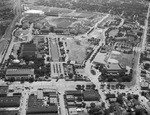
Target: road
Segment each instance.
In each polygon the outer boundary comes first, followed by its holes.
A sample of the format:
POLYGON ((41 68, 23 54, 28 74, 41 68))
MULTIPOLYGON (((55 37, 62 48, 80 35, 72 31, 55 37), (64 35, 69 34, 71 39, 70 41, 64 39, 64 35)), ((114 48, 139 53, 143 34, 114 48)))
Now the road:
POLYGON ((26 115, 27 104, 29 95, 27 94, 29 93, 25 88, 22 93, 21 100, 20 113, 20 115, 26 115))
POLYGON ((86 35, 90 34, 88 33, 94 30, 96 27, 97 29, 98 24, 102 23, 102 22, 110 16, 110 14, 108 14, 105 16, 92 27, 90 28, 91 29, 84 34, 86 35))
POLYGON ((6 43, 5 47, 3 51, 4 51, 4 54, 0 56, 1 58, 0 59, 0 63, 4 63, 5 61, 4 56, 5 58, 6 53, 8 56, 10 53, 9 54, 10 50, 9 52, 9 47, 13 47, 11 46, 10 46, 12 42, 12 33, 14 29, 16 23, 19 19, 20 18, 20 14, 19 14, 17 15, 16 15, 12 22, 6 31, 3 37, 0 41, 6 41, 6 43))

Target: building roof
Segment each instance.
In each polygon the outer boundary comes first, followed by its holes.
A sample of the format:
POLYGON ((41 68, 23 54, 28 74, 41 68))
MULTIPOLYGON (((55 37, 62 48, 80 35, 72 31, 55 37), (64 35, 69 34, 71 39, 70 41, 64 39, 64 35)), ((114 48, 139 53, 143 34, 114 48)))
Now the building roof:
POLYGON ((7 75, 18 75, 16 74, 21 75, 26 74, 33 75, 34 73, 34 69, 7 69, 6 74, 7 75))
POLYGON ((20 105, 20 96, 11 96, 7 97, 0 97, 0 107, 19 107, 20 105))
MULTIPOLYGON (((40 113, 35 115, 57 115, 59 114, 57 113, 42 113, 40 114, 40 113)), ((36 114, 26 114, 29 115, 34 115, 36 114)))
POLYGON ((108 71, 112 71, 116 70, 117 71, 122 70, 122 69, 119 64, 110 64, 106 65, 106 70, 108 71))
POLYGON ((117 98, 109 98, 109 101, 112 102, 116 102, 117 100, 117 98))
POLYGON ((49 106, 45 107, 47 106, 43 107, 29 107, 27 111, 27 113, 34 114, 35 114, 39 113, 37 114, 42 113, 57 113, 58 111, 58 109, 56 105, 50 105, 52 106, 49 106))
POLYGON ((106 94, 106 98, 115 98, 116 97, 115 94, 106 94))
POLYGON ((17 114, 18 115, 19 111, 17 110, 0 110, 0 115, 16 115, 17 114))
POLYGON ((100 96, 98 92, 99 91, 91 90, 87 90, 83 92, 83 97, 85 101, 99 101, 100 97, 100 96))
POLYGON ((24 52, 25 51, 36 51, 36 47, 24 47, 22 51, 24 52))
POLYGON ((3 94, 1 95, 6 94, 7 94, 8 88, 8 86, 0 86, 0 95, 3 94))
POLYGON ((82 94, 81 90, 69 90, 64 92, 66 93, 64 94, 69 95, 82 95, 82 94))
POLYGON ((22 44, 23 49, 24 47, 31 48, 35 48, 36 46, 36 44, 33 44, 26 43, 22 44))
POLYGON ((21 54, 19 55, 24 56, 35 56, 36 48, 36 44, 32 44, 26 43, 27 44, 22 44, 21 54))
POLYGON ((21 52, 21 55, 19 55, 23 57, 24 56, 32 57, 33 55, 35 58, 36 54, 35 51, 25 51, 21 52))
POLYGON ((141 87, 147 87, 148 88, 149 87, 149 83, 147 82, 141 82, 141 87))

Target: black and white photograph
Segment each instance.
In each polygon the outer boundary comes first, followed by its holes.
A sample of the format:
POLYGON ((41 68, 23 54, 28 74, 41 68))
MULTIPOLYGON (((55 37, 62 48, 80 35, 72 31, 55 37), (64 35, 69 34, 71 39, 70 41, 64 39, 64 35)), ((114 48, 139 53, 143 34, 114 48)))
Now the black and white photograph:
POLYGON ((150 0, 0 0, 0 115, 150 115, 150 0))

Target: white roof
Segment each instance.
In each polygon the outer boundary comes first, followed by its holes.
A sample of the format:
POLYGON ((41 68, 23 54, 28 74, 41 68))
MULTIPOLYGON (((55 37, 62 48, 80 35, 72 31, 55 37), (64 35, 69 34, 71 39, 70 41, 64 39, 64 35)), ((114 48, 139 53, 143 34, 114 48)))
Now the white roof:
POLYGON ((117 55, 122 54, 120 52, 116 51, 112 51, 113 54, 119 54, 117 55))
POLYGON ((38 14, 44 14, 44 12, 40 10, 28 10, 26 11, 25 12, 25 13, 38 14))
POLYGON ((13 63, 20 63, 20 60, 16 59, 15 60, 14 58, 13 63))
POLYGON ((112 59, 108 59, 108 63, 118 63, 118 60, 112 59))

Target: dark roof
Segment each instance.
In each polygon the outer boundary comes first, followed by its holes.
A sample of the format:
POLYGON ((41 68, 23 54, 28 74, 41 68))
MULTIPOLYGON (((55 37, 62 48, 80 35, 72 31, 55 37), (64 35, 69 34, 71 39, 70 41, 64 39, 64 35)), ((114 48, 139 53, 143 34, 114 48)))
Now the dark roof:
POLYGON ((35 56, 35 51, 23 51, 21 54, 21 56, 27 56, 32 57, 30 56, 35 56))
MULTIPOLYGON (((57 113, 42 113, 40 114, 40 113, 35 115, 57 115, 59 114, 57 113)), ((29 115, 34 115, 36 114, 26 114, 29 115)))
POLYGON ((21 55, 22 56, 35 56, 36 48, 36 44, 22 44, 21 55))
POLYGON ((28 47, 32 48, 36 47, 36 44, 30 44, 26 43, 28 44, 22 44, 22 47, 28 47))
POLYGON ((82 94, 81 90, 69 90, 64 92, 66 93, 64 94, 69 95, 82 95, 82 94))
POLYGON ((100 96, 98 92, 99 91, 91 90, 87 90, 83 92, 83 97, 85 101, 99 101, 100 97, 100 96))
POLYGON ((0 110, 0 115, 19 115, 19 111, 17 110, 0 110))
POLYGON ((36 51, 36 47, 24 47, 22 51, 36 51))
POLYGON ((0 107, 19 107, 20 105, 20 96, 11 96, 7 97, 0 97, 0 107))
POLYGON ((3 94, 1 95, 6 94, 7 94, 8 88, 8 86, 0 86, 0 95, 3 94))
POLYGON ((115 94, 106 94, 106 98, 115 98, 116 97, 115 94))
POLYGON ((29 107, 27 111, 27 113, 33 114, 32 113, 34 114, 39 113, 37 114, 42 113, 57 113, 58 111, 58 109, 56 105, 50 105, 52 106, 44 107, 29 107))

